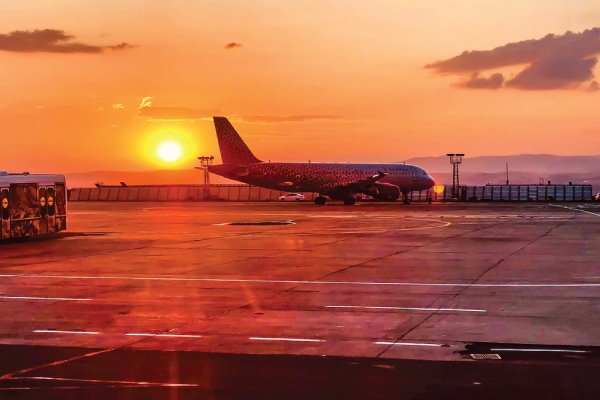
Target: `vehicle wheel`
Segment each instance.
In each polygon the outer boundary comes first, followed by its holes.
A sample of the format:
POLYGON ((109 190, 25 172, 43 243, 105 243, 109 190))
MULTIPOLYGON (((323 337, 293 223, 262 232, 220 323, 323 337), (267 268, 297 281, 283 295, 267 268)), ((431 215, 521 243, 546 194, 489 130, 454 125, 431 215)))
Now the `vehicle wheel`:
POLYGON ((301 200, 299 199, 294 200, 297 202, 298 202, 301 200))
POLYGON ((348 199, 344 199, 343 201, 345 205, 355 205, 356 200, 353 198, 346 198, 348 199))
POLYGON ((284 202, 286 200, 282 198, 283 199, 278 200, 281 202, 284 202))
POLYGON ((326 201, 326 198, 322 196, 319 196, 314 199, 315 204, 318 205, 325 205, 326 201))

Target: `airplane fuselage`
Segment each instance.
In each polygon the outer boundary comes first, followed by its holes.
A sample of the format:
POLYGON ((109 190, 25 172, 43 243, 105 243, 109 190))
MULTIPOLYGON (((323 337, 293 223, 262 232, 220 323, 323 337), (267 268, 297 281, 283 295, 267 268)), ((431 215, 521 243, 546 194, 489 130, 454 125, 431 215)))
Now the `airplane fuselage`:
MULTIPOLYGON (((209 167, 209 171, 223 177, 245 183, 274 190, 306 192, 316 192, 334 197, 342 197, 351 193, 339 194, 339 187, 349 186, 356 182, 376 175, 381 172, 387 175, 376 182, 378 183, 395 185, 403 192, 426 190, 434 186, 434 180, 421 168, 406 164, 376 164, 310 163, 280 163, 262 162, 243 166, 238 166, 230 164, 222 164, 209 167)), ((356 193, 364 191, 356 190, 356 193)))

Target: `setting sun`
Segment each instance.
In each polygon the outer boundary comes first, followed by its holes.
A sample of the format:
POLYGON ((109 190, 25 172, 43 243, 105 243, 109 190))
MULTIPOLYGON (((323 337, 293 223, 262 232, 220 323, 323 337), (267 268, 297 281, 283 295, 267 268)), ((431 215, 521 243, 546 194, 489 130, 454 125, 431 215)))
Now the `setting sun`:
POLYGON ((175 142, 170 141, 168 142, 164 142, 160 144, 157 150, 157 154, 160 159, 166 162, 173 162, 179 160, 181 157, 183 152, 181 146, 175 142))

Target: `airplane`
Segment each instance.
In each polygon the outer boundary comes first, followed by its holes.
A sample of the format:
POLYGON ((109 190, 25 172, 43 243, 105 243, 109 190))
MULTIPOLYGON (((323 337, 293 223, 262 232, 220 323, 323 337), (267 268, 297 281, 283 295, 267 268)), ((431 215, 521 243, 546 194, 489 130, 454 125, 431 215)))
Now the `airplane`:
POLYGON ((356 200, 353 196, 357 194, 364 194, 382 201, 396 201, 402 194, 405 205, 409 203, 408 192, 427 190, 435 185, 435 180, 421 168, 413 165, 393 163, 387 164, 323 163, 264 162, 256 158, 226 117, 213 117, 223 164, 208 166, 208 171, 229 179, 264 188, 281 191, 306 192, 314 192, 320 195, 313 200, 318 205, 324 205, 328 199, 342 200, 345 205, 354 205, 356 200))

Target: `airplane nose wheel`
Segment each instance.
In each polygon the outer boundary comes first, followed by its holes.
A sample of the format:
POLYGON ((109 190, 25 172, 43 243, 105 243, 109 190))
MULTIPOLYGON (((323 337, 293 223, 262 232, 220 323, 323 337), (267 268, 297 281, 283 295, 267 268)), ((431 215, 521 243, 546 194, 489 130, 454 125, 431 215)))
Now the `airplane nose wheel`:
POLYGON ((316 205, 325 205, 326 201, 327 201, 326 197, 320 196, 319 196, 315 198, 314 201, 316 205))

